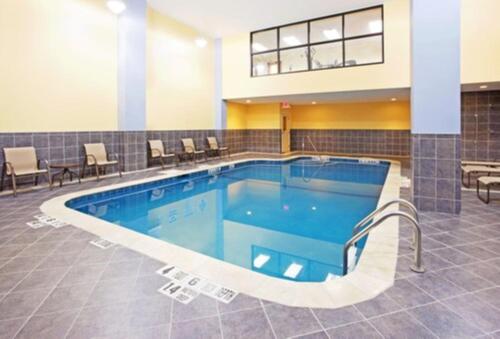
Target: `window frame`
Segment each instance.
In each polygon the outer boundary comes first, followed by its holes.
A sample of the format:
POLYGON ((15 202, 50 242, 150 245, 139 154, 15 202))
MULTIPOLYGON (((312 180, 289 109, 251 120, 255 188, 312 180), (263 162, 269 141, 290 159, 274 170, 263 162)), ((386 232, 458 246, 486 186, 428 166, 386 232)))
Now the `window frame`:
POLYGON ((385 63, 385 35, 384 8, 383 4, 364 8, 330 15, 286 24, 258 30, 250 32, 250 77, 262 77, 307 72, 358 67, 381 64, 385 63), (381 61, 352 65, 346 65, 345 55, 346 53, 346 41, 366 38, 376 36, 381 36, 381 61), (345 16, 350 14, 372 10, 374 9, 380 9, 381 13, 381 18, 382 27, 381 32, 365 34, 355 36, 345 37, 345 16), (342 42, 342 66, 337 66, 312 69, 311 47, 318 45, 334 43, 342 42), (335 17, 342 17, 342 34, 340 39, 325 40, 311 43, 311 22, 333 18, 335 17), (307 69, 288 72, 281 72, 281 58, 280 51, 297 48, 307 48, 307 69), (281 45, 280 29, 290 26, 298 25, 300 24, 307 24, 307 43, 296 46, 284 47, 279 46, 281 45), (277 58, 278 66, 277 73, 272 74, 256 75, 253 74, 254 65, 253 60, 255 55, 267 53, 277 53, 277 58), (260 52, 253 52, 253 38, 254 34, 275 30, 277 35, 276 48, 260 52))

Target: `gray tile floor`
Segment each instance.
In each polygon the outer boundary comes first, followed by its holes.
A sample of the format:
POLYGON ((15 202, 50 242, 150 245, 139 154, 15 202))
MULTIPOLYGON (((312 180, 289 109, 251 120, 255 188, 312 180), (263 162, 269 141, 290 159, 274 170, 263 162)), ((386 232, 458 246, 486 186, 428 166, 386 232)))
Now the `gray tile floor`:
MULTIPOLYGON (((472 192, 463 192, 463 213, 459 217, 436 213, 421 213, 424 241, 424 262, 428 272, 420 276, 407 269, 413 255, 408 248, 411 229, 403 221, 400 228, 401 244, 395 285, 377 298, 363 303, 334 310, 289 307, 241 295, 229 304, 222 304, 202 295, 186 306, 161 295, 156 290, 167 281, 153 272, 163 264, 142 255, 118 246, 102 251, 88 243, 94 236, 73 227, 31 229, 25 223, 39 212, 39 205, 48 198, 77 190, 155 175, 155 171, 126 175, 123 179, 114 178, 53 189, 21 194, 16 198, 0 197, 0 338, 266 338, 470 338, 474 337, 500 338, 500 201, 485 205, 477 200, 472 192)), ((408 191, 403 189, 402 196, 408 196, 408 191)))

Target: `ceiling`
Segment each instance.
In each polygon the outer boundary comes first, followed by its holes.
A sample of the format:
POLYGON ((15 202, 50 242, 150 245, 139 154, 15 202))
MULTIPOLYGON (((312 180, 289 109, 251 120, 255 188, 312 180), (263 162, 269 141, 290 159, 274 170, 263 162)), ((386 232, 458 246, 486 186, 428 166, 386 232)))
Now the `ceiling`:
POLYGON ((332 14, 381 4, 384 0, 270 0, 193 0, 189 1, 173 0, 148 0, 149 5, 160 12, 197 29, 204 35, 216 38, 241 33, 245 33, 256 30, 332 14))
POLYGON ((252 104, 264 103, 287 102, 293 105, 297 105, 312 104, 313 101, 318 104, 327 103, 371 102, 377 102, 390 101, 394 98, 399 101, 406 101, 410 100, 410 88, 396 88, 394 89, 371 90, 365 91, 333 92, 325 93, 302 94, 282 96, 275 96, 251 98, 244 98, 232 100, 227 100, 231 102, 248 103, 247 100, 251 100, 252 104))

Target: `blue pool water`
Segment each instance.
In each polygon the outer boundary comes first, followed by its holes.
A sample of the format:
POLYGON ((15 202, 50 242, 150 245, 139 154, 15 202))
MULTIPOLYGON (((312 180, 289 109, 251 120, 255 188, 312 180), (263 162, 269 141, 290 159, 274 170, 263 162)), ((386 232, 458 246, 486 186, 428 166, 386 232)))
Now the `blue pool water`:
POLYGON ((389 163, 367 164, 348 159, 331 159, 323 163, 306 157, 289 161, 251 161, 210 171, 206 171, 105 192, 70 200, 66 205, 79 211, 130 229, 245 268, 275 277, 299 281, 323 281, 333 276, 342 274, 343 245, 351 237, 353 226, 375 208, 389 168, 389 163))

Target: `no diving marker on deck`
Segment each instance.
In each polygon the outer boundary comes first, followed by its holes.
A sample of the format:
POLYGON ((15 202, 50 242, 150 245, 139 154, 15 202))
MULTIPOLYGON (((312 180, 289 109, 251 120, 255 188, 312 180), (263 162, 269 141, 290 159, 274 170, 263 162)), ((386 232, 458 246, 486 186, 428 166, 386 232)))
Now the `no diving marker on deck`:
POLYGON ((210 282, 203 278, 195 276, 181 270, 173 265, 167 265, 155 272, 169 279, 169 282, 158 290, 159 292, 172 298, 182 303, 187 304, 196 298, 200 293, 225 303, 230 303, 239 293, 235 291, 210 282))

